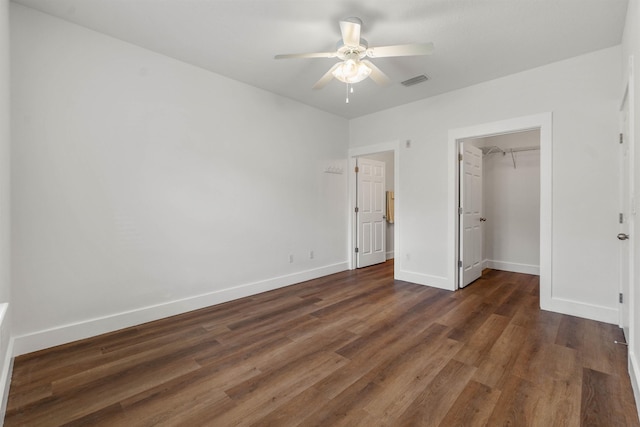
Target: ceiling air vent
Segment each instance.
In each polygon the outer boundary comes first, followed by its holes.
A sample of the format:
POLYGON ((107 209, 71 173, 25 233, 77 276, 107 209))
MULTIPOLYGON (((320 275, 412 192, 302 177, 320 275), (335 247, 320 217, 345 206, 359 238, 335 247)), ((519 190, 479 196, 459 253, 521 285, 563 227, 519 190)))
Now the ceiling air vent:
POLYGON ((406 87, 415 85, 424 82, 428 80, 427 76, 423 74, 409 79, 402 82, 400 83, 405 86, 407 86, 406 87))

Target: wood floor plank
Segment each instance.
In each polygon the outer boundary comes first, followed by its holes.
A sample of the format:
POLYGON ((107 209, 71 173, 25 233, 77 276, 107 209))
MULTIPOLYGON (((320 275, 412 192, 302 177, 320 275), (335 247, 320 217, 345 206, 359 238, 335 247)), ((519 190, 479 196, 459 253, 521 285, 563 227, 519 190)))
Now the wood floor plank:
POLYGON ((580 361, 578 353, 572 349, 554 344, 531 340, 526 342, 521 349, 519 356, 512 368, 511 373, 534 383, 539 383, 544 381, 548 378, 556 380, 567 380, 580 377, 581 369, 580 361))
POLYGON ((486 426, 489 418, 499 397, 501 392, 478 382, 471 380, 460 394, 440 424, 443 427, 463 427, 486 426))
POLYGON ((182 360, 187 357, 192 357, 199 354, 201 350, 210 350, 221 345, 213 338, 208 337, 203 339, 193 340, 186 339, 181 343, 185 346, 181 348, 172 347, 172 351, 165 352, 154 350, 149 350, 92 368, 76 374, 70 375, 64 378, 55 380, 51 382, 54 394, 61 394, 67 391, 85 387, 89 384, 103 379, 123 376, 127 376, 135 372, 136 376, 149 366, 159 366, 170 363, 174 360, 182 360))
POLYGON ((277 409, 310 386, 347 363, 345 359, 332 352, 319 352, 300 359, 298 364, 290 369, 283 369, 262 374, 225 391, 228 396, 237 404, 230 410, 211 419, 211 423, 215 425, 250 425, 277 409))
MULTIPOLYGON (((483 324, 479 326, 463 348, 456 354, 455 359, 471 366, 479 366, 479 362, 486 358, 488 353, 498 338, 503 332, 509 322, 510 319, 501 315, 491 314, 483 324)), ((448 338, 452 338, 450 334, 448 338)))
POLYGON ((588 368, 584 368, 582 382, 581 417, 581 425, 586 426, 600 426, 604 425, 619 426, 624 426, 633 425, 625 414, 622 405, 618 390, 615 384, 617 380, 614 376, 588 368))
POLYGON ((16 358, 5 420, 5 426, 173 426, 177 425, 342 426, 474 426, 479 425, 556 426, 601 425, 640 426, 627 369, 626 347, 612 343, 623 338, 617 326, 539 310, 539 277, 487 269, 479 280, 459 291, 451 292, 392 279, 393 261, 367 268, 344 272, 16 358))
POLYGON ((519 326, 510 323, 495 342, 488 354, 479 364, 474 376, 474 380, 495 389, 502 390, 505 383, 511 373, 526 340, 526 330, 519 326))
POLYGON ((351 384, 330 400, 324 406, 310 408, 310 414, 303 419, 301 424, 307 426, 322 426, 347 425, 356 424, 352 421, 367 413, 361 408, 368 403, 375 394, 379 386, 371 381, 372 373, 368 373, 351 384))
POLYGON ((424 349, 425 353, 420 353, 421 357, 417 365, 405 370, 382 382, 378 379, 374 378, 382 387, 379 394, 373 397, 370 402, 365 408, 367 412, 380 419, 382 424, 389 424, 393 425, 396 419, 407 410, 410 405, 418 398, 425 388, 439 373, 459 350, 462 344, 456 341, 445 339, 437 342, 424 349))
POLYGON ((456 400, 466 387, 476 368, 457 361, 452 359, 438 374, 432 381, 427 384, 423 392, 414 401, 404 413, 398 418, 398 422, 403 425, 438 426, 442 420, 446 415, 456 400))
MULTIPOLYGON (((127 376, 122 375, 102 379, 93 384, 62 394, 56 395, 25 407, 18 408, 11 412, 7 411, 7 416, 6 420, 10 420, 13 414, 20 414, 24 425, 61 425, 79 418, 88 416, 94 412, 98 412, 144 389, 149 388, 168 380, 180 376, 198 369, 198 365, 194 361, 179 360, 135 374, 138 381, 132 384, 127 376)), ((5 425, 12 425, 5 420, 5 425)))
POLYGON ((312 408, 326 407, 330 400, 324 395, 323 391, 314 386, 311 386, 279 407, 260 419, 259 425, 263 426, 286 427, 292 427, 305 424, 303 419, 307 418, 314 409, 312 408))
POLYGON ((539 396, 538 406, 543 409, 536 412, 535 417, 534 424, 538 426, 576 426, 580 425, 581 392, 582 388, 582 376, 578 376, 563 380, 557 380, 549 378, 545 378, 542 383, 536 384, 537 392, 539 396))
MULTIPOLYGON (((489 418, 487 425, 494 426, 533 426, 539 417, 536 410, 540 397, 539 393, 534 384, 511 374, 507 380, 498 400, 495 404, 494 409, 489 418)), ((538 410, 543 410, 546 408, 538 408, 538 410)))

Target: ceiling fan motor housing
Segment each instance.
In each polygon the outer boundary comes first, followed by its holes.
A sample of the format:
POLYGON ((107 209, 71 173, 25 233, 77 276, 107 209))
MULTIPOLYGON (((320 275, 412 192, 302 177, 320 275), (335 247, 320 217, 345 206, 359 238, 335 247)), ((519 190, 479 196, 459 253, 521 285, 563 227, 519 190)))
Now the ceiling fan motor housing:
POLYGON ((368 43, 365 39, 361 38, 358 46, 346 46, 343 41, 344 40, 339 40, 336 45, 336 55, 338 59, 344 60, 352 58, 356 54, 359 59, 363 59, 366 55, 368 47, 368 43))

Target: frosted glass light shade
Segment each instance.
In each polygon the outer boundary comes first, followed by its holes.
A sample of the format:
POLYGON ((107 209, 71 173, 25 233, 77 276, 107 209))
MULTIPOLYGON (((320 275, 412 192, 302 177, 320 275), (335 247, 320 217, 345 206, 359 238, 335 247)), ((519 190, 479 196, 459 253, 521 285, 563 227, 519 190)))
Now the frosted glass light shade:
POLYGON ((359 82, 367 78, 371 73, 371 69, 365 64, 359 61, 352 59, 348 59, 338 66, 332 73, 334 77, 342 82, 351 84, 359 82))

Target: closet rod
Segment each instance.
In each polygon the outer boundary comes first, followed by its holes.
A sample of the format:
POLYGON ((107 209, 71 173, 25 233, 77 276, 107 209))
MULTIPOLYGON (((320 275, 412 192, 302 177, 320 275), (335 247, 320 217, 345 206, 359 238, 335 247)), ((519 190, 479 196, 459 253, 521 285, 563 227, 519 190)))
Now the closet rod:
POLYGON ((532 151, 540 150, 540 146, 534 146, 520 147, 507 149, 505 150, 497 146, 493 146, 489 147, 485 147, 486 150, 485 155, 492 154, 500 152, 504 155, 509 152, 509 153, 513 152, 532 151))
POLYGON ((506 151, 511 152, 531 151, 541 150, 539 146, 531 146, 529 147, 522 147, 514 148, 506 150, 506 151))
POLYGON ((510 153, 513 164, 514 169, 516 169, 516 158, 514 153, 518 152, 531 151, 535 151, 540 150, 540 146, 532 146, 520 147, 512 148, 505 150, 497 146, 490 146, 488 147, 483 147, 482 151, 484 156, 500 152, 504 157, 508 153, 510 153))

